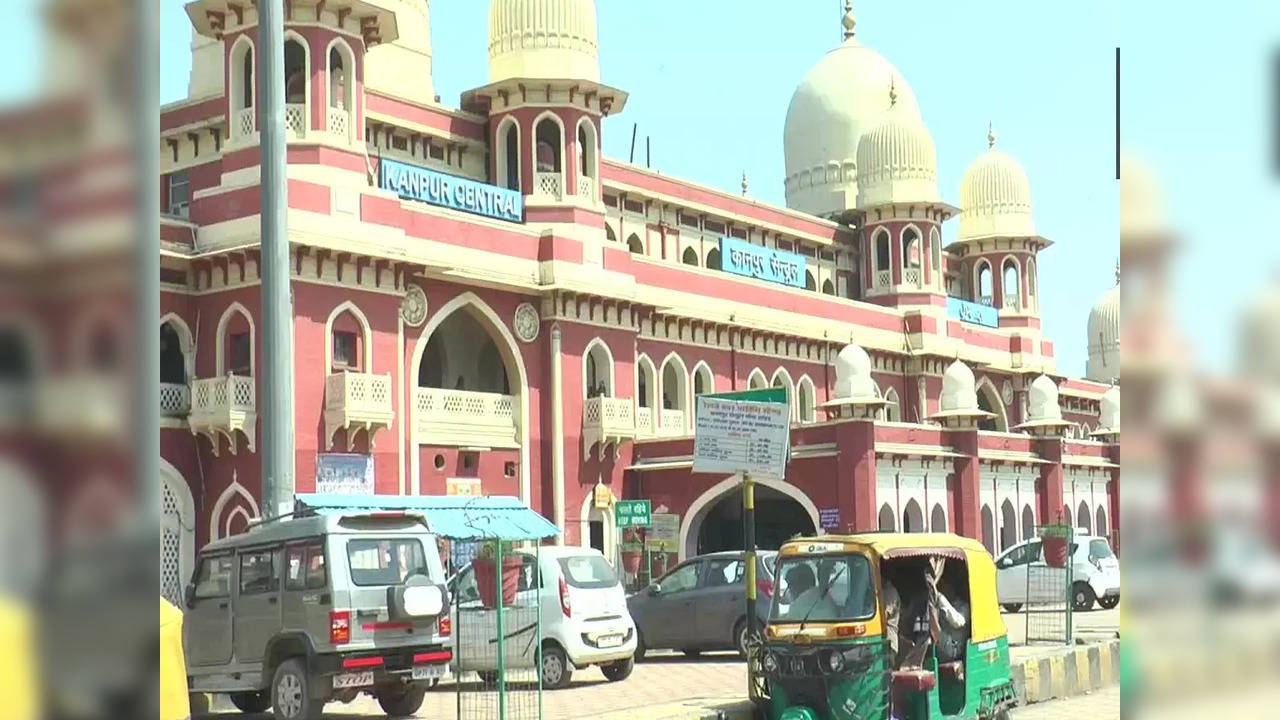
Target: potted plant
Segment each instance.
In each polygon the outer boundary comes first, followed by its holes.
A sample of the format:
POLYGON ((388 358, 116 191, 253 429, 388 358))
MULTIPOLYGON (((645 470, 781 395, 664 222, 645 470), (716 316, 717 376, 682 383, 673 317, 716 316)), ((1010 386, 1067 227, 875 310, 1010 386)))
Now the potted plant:
POLYGON ((1071 525, 1059 523, 1042 528, 1042 545, 1045 563, 1048 567, 1059 568, 1066 568, 1068 553, 1068 543, 1072 534, 1071 525))
POLYGON ((630 528, 624 531, 620 548, 621 560, 623 568, 626 573, 634 576, 638 573, 643 553, 643 546, 638 533, 635 528, 630 528))
POLYGON ((507 607, 513 605, 516 598, 523 561, 520 557, 514 554, 514 550, 510 541, 487 541, 482 546, 472 564, 475 571, 477 590, 483 606, 487 608, 496 608, 496 566, 499 544, 501 548, 502 562, 502 606, 507 607))

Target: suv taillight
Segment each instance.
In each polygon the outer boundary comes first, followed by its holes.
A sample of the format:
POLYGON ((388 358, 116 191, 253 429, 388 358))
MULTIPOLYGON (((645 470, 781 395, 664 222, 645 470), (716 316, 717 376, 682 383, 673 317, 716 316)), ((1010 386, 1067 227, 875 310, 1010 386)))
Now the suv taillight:
POLYGON ((332 611, 329 613, 330 621, 330 644, 336 645, 348 643, 351 637, 350 622, 351 615, 350 611, 332 611))
POLYGON ((569 594, 569 589, 565 579, 562 575, 559 580, 559 593, 561 608, 565 617, 571 617, 571 604, 569 594))
POLYGON ((448 615, 440 616, 438 623, 438 633, 443 636, 451 636, 451 619, 448 615))

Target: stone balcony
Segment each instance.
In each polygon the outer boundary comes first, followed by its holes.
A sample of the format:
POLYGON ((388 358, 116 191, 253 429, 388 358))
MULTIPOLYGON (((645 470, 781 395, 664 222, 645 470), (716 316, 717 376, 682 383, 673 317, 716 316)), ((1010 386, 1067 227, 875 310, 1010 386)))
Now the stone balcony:
POLYGON ((414 425, 417 441, 424 444, 512 448, 519 448, 519 397, 490 393, 418 387, 416 391, 414 425))
POLYGON ((370 449, 373 445, 377 430, 389 428, 394 419, 392 383, 390 375, 382 375, 345 371, 327 375, 325 386, 324 420, 327 449, 332 450, 334 437, 338 429, 346 429, 349 448, 355 433, 363 429, 367 435, 370 449))
POLYGON ((215 456, 219 451, 219 436, 226 438, 234 455, 237 448, 236 435, 237 430, 246 439, 248 449, 253 452, 255 445, 256 413, 256 393, 253 377, 229 374, 224 377, 195 379, 191 387, 191 410, 188 420, 192 432, 209 437, 215 456))
POLYGON ((166 383, 161 382, 159 391, 160 399, 160 415, 164 418, 175 418, 186 419, 191 412, 191 388, 188 384, 166 383))
POLYGON ((629 398, 618 398, 599 396, 586 399, 583 408, 583 426, 582 430, 584 457, 589 458, 594 447, 598 447, 599 455, 602 460, 607 447, 612 446, 616 458, 622 443, 635 437, 637 432, 633 401, 629 398))
POLYGON ((635 410, 636 415, 635 426, 635 437, 642 438, 671 437, 677 437, 693 434, 686 426, 686 412, 678 409, 670 409, 656 410, 644 407, 640 407, 635 410))
POLYGON ((128 424, 128 389, 126 381, 122 378, 90 374, 76 374, 45 378, 36 387, 35 425, 41 430, 51 435, 77 437, 120 438, 128 424))

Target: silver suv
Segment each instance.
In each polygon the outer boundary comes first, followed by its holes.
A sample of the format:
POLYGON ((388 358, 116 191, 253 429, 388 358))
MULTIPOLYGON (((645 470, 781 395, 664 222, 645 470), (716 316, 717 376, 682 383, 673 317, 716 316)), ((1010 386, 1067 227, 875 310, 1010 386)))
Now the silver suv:
POLYGON ((447 671, 451 658, 449 603, 437 543, 422 515, 411 512, 300 508, 293 516, 253 526, 248 532, 211 543, 201 550, 192 582, 187 588, 183 639, 191 691, 226 693, 242 712, 262 712, 271 707, 279 720, 305 720, 319 717, 326 701, 351 702, 361 691, 374 696, 388 716, 409 717, 422 705, 425 690, 447 671))

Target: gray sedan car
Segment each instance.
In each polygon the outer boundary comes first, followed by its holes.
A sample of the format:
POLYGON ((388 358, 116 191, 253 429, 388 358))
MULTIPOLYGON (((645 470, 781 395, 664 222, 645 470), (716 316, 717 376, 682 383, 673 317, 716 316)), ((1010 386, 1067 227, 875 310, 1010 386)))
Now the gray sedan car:
MULTIPOLYGON (((693 657, 705 650, 736 649, 744 658, 747 633, 745 589, 745 562, 743 552, 720 552, 688 559, 646 588, 628 598, 628 609, 638 629, 638 641, 635 657, 640 660, 648 649, 677 649, 693 657)), ((763 627, 772 599, 777 552, 760 550, 757 554, 757 628, 763 627)))

